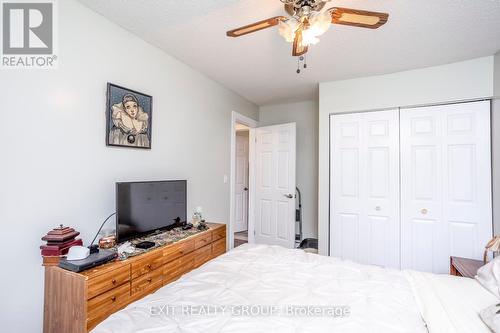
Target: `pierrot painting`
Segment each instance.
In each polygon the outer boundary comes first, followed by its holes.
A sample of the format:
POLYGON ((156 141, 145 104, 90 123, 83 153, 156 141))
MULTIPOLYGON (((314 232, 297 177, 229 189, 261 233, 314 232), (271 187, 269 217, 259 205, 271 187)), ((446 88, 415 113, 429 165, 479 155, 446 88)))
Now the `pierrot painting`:
POLYGON ((138 148, 151 149, 152 104, 152 96, 148 95, 109 83, 108 82, 107 93, 107 108, 106 115, 107 119, 106 134, 106 144, 109 146, 116 146, 138 148))

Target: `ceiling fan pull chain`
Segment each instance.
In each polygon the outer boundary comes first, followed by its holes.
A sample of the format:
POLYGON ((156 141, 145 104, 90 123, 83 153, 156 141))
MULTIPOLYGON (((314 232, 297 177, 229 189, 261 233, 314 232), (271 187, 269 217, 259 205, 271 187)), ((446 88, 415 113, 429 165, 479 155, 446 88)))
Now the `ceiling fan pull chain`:
POLYGON ((299 56, 297 62, 297 74, 300 74, 301 72, 301 63, 303 63, 302 66, 305 69, 307 69, 307 61, 305 56, 299 56))

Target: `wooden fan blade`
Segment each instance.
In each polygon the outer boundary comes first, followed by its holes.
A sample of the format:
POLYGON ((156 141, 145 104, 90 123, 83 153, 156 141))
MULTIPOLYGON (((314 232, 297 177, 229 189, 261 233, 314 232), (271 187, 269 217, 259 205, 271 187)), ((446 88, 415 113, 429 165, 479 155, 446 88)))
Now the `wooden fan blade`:
POLYGON ((337 24, 353 26, 374 29, 376 29, 383 25, 388 21, 389 15, 388 13, 372 12, 368 11, 336 7, 330 8, 332 15, 332 23, 337 24))
POLYGON ((235 29, 226 32, 227 36, 232 37, 238 37, 264 29, 272 27, 278 25, 280 21, 285 20, 286 20, 286 17, 282 16, 279 16, 271 18, 261 21, 248 25, 235 29))
POLYGON ((298 28, 295 34, 295 38, 293 44, 292 56, 300 56, 308 52, 308 46, 306 46, 302 45, 302 30, 298 28))

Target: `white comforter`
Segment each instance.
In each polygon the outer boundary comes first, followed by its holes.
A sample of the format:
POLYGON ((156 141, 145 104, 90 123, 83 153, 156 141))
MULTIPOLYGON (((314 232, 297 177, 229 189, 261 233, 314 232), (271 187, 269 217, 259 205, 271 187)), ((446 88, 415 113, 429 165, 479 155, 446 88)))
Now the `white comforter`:
POLYGON ((94 333, 115 332, 281 332, 385 332, 424 332, 439 333, 454 332, 465 324, 463 332, 489 332, 477 316, 476 308, 472 309, 458 304, 457 300, 468 301, 459 295, 459 290, 445 291, 449 284, 442 281, 460 281, 455 287, 464 288, 475 296, 478 309, 494 303, 496 299, 472 279, 446 277, 442 280, 437 275, 413 272, 404 272, 359 264, 330 257, 321 256, 275 246, 259 245, 243 245, 187 274, 177 281, 130 305, 125 309, 114 314, 94 329, 94 333), (343 316, 332 316, 332 312, 318 316, 291 316, 287 309, 297 305, 323 309, 347 309, 343 316), (250 306, 254 314, 261 310, 261 315, 238 315, 244 306, 250 306), (198 306, 196 313, 186 314, 179 310, 183 305, 186 310, 188 305, 198 306), (278 310, 270 315, 268 309, 278 310), (468 312, 464 317, 460 314, 464 311, 468 312))

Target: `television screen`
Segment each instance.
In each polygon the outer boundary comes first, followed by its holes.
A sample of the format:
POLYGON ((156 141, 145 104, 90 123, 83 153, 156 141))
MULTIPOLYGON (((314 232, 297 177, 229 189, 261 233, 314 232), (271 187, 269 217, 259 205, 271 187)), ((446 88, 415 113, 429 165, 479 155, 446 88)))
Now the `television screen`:
POLYGON ((161 229, 169 229, 179 225, 176 221, 183 223, 187 220, 187 184, 185 180, 174 181, 134 182, 116 184, 116 203, 117 207, 116 230, 117 241, 122 242, 161 229))

